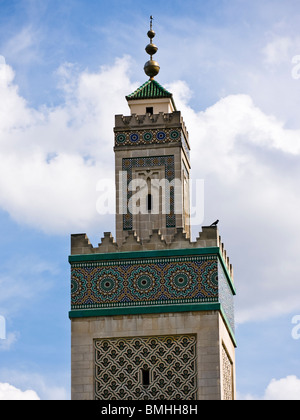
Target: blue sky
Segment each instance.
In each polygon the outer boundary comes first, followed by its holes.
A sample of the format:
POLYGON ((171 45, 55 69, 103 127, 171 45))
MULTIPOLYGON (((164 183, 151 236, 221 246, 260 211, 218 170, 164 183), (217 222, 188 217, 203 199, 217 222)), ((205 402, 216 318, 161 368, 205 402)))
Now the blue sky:
MULTIPOLYGON (((189 132, 192 149, 192 178, 205 180, 205 224, 220 218, 220 232, 235 270, 237 335, 237 389, 239 398, 259 399, 300 398, 300 341, 293 332, 292 318, 300 314, 299 257, 299 192, 300 128, 299 124, 300 84, 295 66, 300 55, 299 1, 191 0, 155 0, 151 2, 114 0, 0 0, 0 220, 1 232, 0 315, 6 318, 6 340, 0 340, 0 398, 9 394, 16 397, 48 399, 70 399, 70 323, 68 318, 70 281, 68 259, 71 233, 86 232, 96 246, 105 230, 114 232, 114 215, 98 215, 96 209, 98 179, 114 177, 113 128, 115 114, 130 114, 124 97, 147 80, 142 70, 147 57, 145 50, 150 13, 154 15, 155 43, 160 47, 156 57, 162 69, 156 80, 173 92, 177 108, 181 110, 189 132)), ((193 226, 193 235, 197 236, 202 226, 193 226)))

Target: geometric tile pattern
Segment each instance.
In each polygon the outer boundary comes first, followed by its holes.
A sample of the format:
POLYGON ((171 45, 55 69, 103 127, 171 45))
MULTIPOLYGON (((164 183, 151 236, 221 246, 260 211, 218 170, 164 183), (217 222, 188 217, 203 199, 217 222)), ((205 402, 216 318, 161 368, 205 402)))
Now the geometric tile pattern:
POLYGON ((219 300, 225 313, 229 323, 234 333, 235 328, 234 325, 235 324, 234 317, 234 297, 229 285, 223 268, 220 262, 218 262, 218 273, 219 295, 219 300))
POLYGON ((117 132, 115 135, 115 147, 129 146, 133 146, 163 144, 177 142, 181 141, 186 154, 190 159, 190 150, 188 146, 183 133, 181 133, 181 129, 156 129, 152 130, 141 130, 131 131, 117 132))
POLYGON ((197 400, 196 338, 194 335, 182 335, 180 336, 164 336, 100 339, 94 341, 95 363, 95 400, 197 400), (144 381, 143 372, 147 372, 147 382, 144 381))
POLYGON ((181 135, 180 130, 174 129, 167 129, 161 130, 161 129, 155 130, 140 130, 127 132, 115 133, 115 147, 121 146, 138 145, 163 144, 164 144, 176 141, 180 141, 181 135))
POLYGON ((84 309, 107 308, 131 306, 183 303, 218 302, 218 266, 217 257, 211 256, 192 256, 190 257, 181 257, 129 260, 82 263, 73 263, 71 269, 71 309, 84 309))

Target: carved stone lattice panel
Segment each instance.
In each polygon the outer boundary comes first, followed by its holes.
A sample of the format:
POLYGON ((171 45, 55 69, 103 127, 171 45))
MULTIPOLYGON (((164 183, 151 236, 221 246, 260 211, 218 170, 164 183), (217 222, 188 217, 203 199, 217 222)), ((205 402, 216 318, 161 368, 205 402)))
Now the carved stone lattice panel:
POLYGON ((194 335, 182 335, 180 336, 165 336, 122 338, 103 339, 95 340, 94 344, 95 354, 95 400, 197 400, 196 338, 194 335))
MULTIPOLYGON (((167 156, 163 155, 163 156, 148 157, 126 158, 122 158, 122 170, 127 173, 127 210, 128 208, 129 201, 132 196, 132 192, 129 187, 129 186, 132 181, 132 173, 133 168, 140 168, 138 169, 146 168, 150 169, 154 167, 163 167, 165 174, 165 178, 168 182, 172 182, 175 178, 175 160, 173 155, 167 156)), ((175 205, 174 188, 170 186, 170 194, 168 198, 170 203, 166 203, 166 208, 170 208, 170 213, 166 215, 166 227, 171 228, 176 227, 175 205)), ((123 215, 123 230, 133 230, 133 215, 129 211, 123 215)))
POLYGON ((226 400, 233 400, 233 365, 231 359, 230 359, 226 350, 223 345, 222 349, 222 353, 223 373, 223 399, 226 400))

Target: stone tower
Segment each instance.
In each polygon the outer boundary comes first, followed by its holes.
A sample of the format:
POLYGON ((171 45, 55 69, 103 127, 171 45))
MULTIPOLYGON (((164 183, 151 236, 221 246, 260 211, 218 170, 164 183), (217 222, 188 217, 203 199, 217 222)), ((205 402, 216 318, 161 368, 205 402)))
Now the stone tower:
POLYGON ((151 59, 145 64, 145 73, 151 78, 134 92, 126 97, 131 112, 129 116, 115 115, 116 224, 116 241, 110 233, 105 233, 98 247, 93 247, 85 234, 71 235, 71 310, 69 314, 72 326, 72 400, 182 400, 235 399, 235 350, 233 297, 235 293, 233 271, 216 226, 203 227, 196 241, 191 241, 189 213, 190 147, 186 128, 181 113, 177 111, 172 95, 153 78, 159 73, 159 64, 152 59, 158 48, 153 43, 152 19, 149 33, 150 43, 145 48, 151 59))
POLYGON ((190 150, 187 131, 180 112, 176 110, 172 95, 154 80, 150 80, 126 98, 132 114, 128 117, 117 115, 115 119, 115 155, 116 189, 120 192, 117 196, 116 229, 116 241, 121 245, 131 231, 136 232, 138 238, 143 242, 149 239, 154 230, 159 230, 167 243, 171 242, 177 228, 183 228, 190 237, 189 208, 189 198, 190 150))

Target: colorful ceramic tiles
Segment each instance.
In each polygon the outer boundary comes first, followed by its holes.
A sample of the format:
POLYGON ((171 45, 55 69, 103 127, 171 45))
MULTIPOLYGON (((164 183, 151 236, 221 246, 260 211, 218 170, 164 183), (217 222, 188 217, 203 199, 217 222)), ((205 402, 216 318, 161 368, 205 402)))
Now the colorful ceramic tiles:
POLYGON ((138 130, 135 132, 123 132, 115 134, 115 147, 122 146, 139 145, 160 144, 164 144, 172 142, 177 142, 181 140, 181 129, 168 129, 162 130, 156 129, 158 130, 138 130))
POLYGON ((180 304, 184 305, 197 304, 221 304, 224 315, 233 332, 235 328, 234 321, 234 311, 233 294, 222 265, 217 255, 210 255, 159 257, 129 258, 113 259, 71 263, 71 311, 98 309, 99 310, 120 310, 133 308, 143 312, 146 307, 164 306, 180 304))
POLYGON ((135 261, 126 260, 121 263, 113 262, 104 262, 78 263, 72 264, 72 309, 101 308, 139 305, 142 303, 146 305, 152 305, 189 302, 218 302, 218 269, 217 257, 211 257, 195 257, 185 258, 185 262, 174 262, 167 258, 157 260, 135 261))

